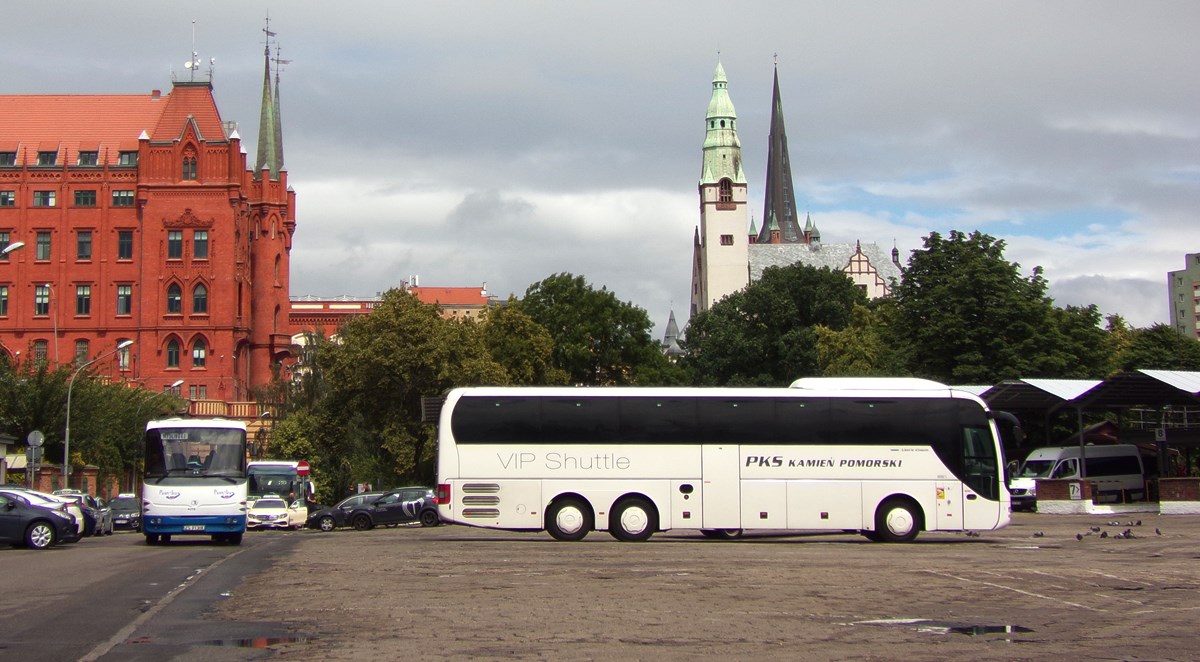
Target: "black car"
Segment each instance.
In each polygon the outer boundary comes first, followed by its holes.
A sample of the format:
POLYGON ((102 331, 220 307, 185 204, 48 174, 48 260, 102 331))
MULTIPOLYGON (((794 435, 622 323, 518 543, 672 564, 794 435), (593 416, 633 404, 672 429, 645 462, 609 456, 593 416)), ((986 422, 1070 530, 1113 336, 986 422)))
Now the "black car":
POLYGON ((0 542, 7 542, 15 546, 23 545, 33 549, 46 549, 62 541, 78 538, 78 534, 74 516, 62 510, 32 504, 17 494, 0 495, 0 542))
POLYGON ((128 494, 121 494, 108 503, 112 511, 112 525, 114 529, 125 529, 135 531, 139 531, 141 527, 141 502, 136 496, 128 494))
POLYGON ((374 491, 351 495, 334 506, 315 510, 308 516, 307 527, 327 531, 331 531, 337 528, 347 526, 348 522, 347 516, 350 511, 368 501, 373 500, 385 493, 380 491, 374 491))
POLYGON ((434 500, 433 488, 423 487, 405 487, 391 490, 375 498, 364 502, 348 511, 345 518, 355 530, 368 530, 380 525, 388 525, 415 522, 427 527, 439 525, 440 520, 434 500))

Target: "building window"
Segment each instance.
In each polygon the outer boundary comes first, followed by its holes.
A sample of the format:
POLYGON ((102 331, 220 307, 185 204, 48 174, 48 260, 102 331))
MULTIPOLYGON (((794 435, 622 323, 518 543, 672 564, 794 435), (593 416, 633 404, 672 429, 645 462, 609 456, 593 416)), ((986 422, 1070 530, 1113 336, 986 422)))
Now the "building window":
POLYGON ((721 245, 728 246, 732 246, 734 243, 734 239, 733 235, 727 234, 723 234, 719 236, 721 245))
MULTIPOLYGON (((117 361, 119 370, 126 371, 130 369, 130 347, 119 348, 117 352, 117 361)), ((118 339, 118 345, 126 340, 127 339, 118 339)))
POLYGON ((178 368, 180 359, 180 347, 178 341, 173 339, 167 343, 166 360, 166 364, 168 368, 178 368))
POLYGON ((16 152, 0 152, 0 167, 12 167, 16 165, 16 152))
POLYGON ((183 232, 179 230, 168 231, 167 256, 168 259, 182 259, 183 232))
POLYGON ((45 316, 49 315, 50 288, 49 285, 38 285, 35 289, 35 305, 34 316, 45 316))
POLYGON ((95 190, 76 190, 74 193, 74 205, 77 207, 95 207, 97 203, 97 194, 95 190))
POLYGON ((47 360, 47 356, 48 342, 43 339, 34 340, 33 349, 34 358, 36 361, 43 362, 47 360))
POLYGON ((179 285, 172 283, 167 290, 167 314, 180 314, 182 309, 181 306, 181 289, 179 285))
POLYGON ((129 230, 120 230, 118 233, 118 249, 117 260, 132 260, 133 256, 133 231, 129 230))
MULTIPOLYGON (((11 240, 10 232, 5 231, 0 231, 0 251, 2 251, 10 244, 11 240)), ((7 254, 0 253, 0 261, 9 261, 9 255, 7 254)))
POLYGON ((0 207, 11 207, 15 206, 16 195, 15 191, 9 190, 0 191, 0 207))
POLYGON ((207 288, 202 284, 197 284, 193 291, 193 314, 207 314, 207 288))
POLYGON ((209 244, 207 231, 198 230, 194 232, 193 259, 208 259, 208 250, 209 244))
POLYGON ((128 284, 117 285, 116 315, 130 315, 132 311, 132 285, 128 284))
POLYGON ((52 166, 56 165, 58 152, 56 151, 39 151, 37 154, 37 166, 52 166))
POLYGON ((206 368, 206 355, 207 353, 205 341, 201 339, 195 342, 192 352, 192 364, 193 368, 206 368))
POLYGON ((36 244, 35 259, 40 261, 51 260, 51 233, 47 231, 40 231, 36 233, 36 244))
POLYGON ((722 179, 719 184, 719 194, 718 201, 727 203, 733 201, 732 185, 730 179, 722 179))
POLYGON ((119 151, 118 164, 120 166, 136 166, 138 162, 138 152, 134 151, 119 151))
POLYGON ((196 180, 196 158, 193 156, 183 157, 182 168, 182 179, 186 181, 192 181, 196 180))
POLYGON ((8 286, 4 285, 0 285, 0 317, 8 317, 8 286))
POLYGON ((33 198, 33 206, 38 207, 54 207, 56 204, 56 191, 34 191, 33 198))
POLYGON ((91 289, 90 285, 77 285, 76 292, 76 310, 75 312, 77 316, 90 316, 91 289))
POLYGON ((130 207, 134 206, 134 190, 114 190, 112 193, 112 207, 130 207))
POLYGON ((98 151, 80 151, 78 155, 78 166, 98 166, 98 151))
POLYGON ((87 362, 89 357, 89 341, 85 339, 78 339, 75 344, 75 361, 76 365, 81 365, 87 362))
POLYGON ((77 235, 77 260, 90 260, 92 257, 92 232, 89 230, 80 230, 77 235))

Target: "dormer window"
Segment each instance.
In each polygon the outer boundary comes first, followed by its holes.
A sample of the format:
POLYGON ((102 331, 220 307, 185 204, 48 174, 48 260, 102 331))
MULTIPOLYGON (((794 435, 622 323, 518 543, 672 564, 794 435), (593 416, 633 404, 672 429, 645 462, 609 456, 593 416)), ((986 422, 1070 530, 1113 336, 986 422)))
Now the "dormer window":
POLYGON ((6 166, 11 167, 16 165, 16 152, 7 151, 5 152, 0 152, 0 167, 6 166))
POLYGON ((78 157, 78 166, 94 166, 98 165, 98 151, 80 151, 78 157))
POLYGON ((136 166, 138 162, 138 152, 134 151, 120 151, 118 159, 118 165, 123 166, 136 166))
POLYGON ((57 151, 39 151, 37 155, 37 166, 52 166, 56 165, 57 159, 57 151))

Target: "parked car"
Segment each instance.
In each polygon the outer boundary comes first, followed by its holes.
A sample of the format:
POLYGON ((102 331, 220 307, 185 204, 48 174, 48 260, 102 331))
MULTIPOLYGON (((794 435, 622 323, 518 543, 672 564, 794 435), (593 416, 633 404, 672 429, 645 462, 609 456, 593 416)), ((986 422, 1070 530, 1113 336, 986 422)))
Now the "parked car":
POLYGON ((33 549, 46 549, 58 543, 72 539, 78 539, 77 527, 74 516, 62 509, 34 504, 27 498, 17 493, 0 494, 0 541, 7 542, 15 546, 23 545, 33 549))
POLYGON ((112 513, 112 521, 114 529, 126 529, 134 531, 139 531, 141 527, 141 502, 134 494, 120 494, 109 503, 112 513))
POLYGON ((334 506, 315 510, 308 516, 307 527, 329 532, 336 528, 348 526, 348 513, 356 507, 361 505, 365 502, 381 496, 385 492, 377 491, 371 491, 352 495, 344 499, 334 506))
POLYGON ((352 508, 347 514, 347 520, 355 530, 368 530, 380 525, 388 525, 415 522, 427 527, 439 525, 440 520, 434 500, 433 489, 428 487, 406 487, 392 490, 352 508))
POLYGON ((83 533, 85 537, 97 535, 102 535, 103 517, 102 513, 87 499, 85 494, 77 490, 56 490, 51 494, 56 497, 74 502, 82 511, 85 524, 83 533))
POLYGON ((289 504, 282 498, 270 495, 257 498, 247 511, 247 529, 290 529, 289 504))
POLYGON ((75 534, 62 541, 65 542, 75 542, 85 535, 85 516, 79 505, 70 499, 66 499, 50 494, 18 486, 6 486, 0 489, 0 494, 11 496, 16 495, 22 497, 27 503, 65 511, 72 516, 76 529, 75 534))

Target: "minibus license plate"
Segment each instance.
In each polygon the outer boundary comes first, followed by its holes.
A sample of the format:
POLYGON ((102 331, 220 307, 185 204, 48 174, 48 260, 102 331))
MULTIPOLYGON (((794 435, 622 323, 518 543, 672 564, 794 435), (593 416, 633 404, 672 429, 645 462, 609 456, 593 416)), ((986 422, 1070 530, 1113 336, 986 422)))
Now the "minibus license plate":
POLYGON ((185 525, 182 527, 184 531, 205 531, 205 525, 185 525))

